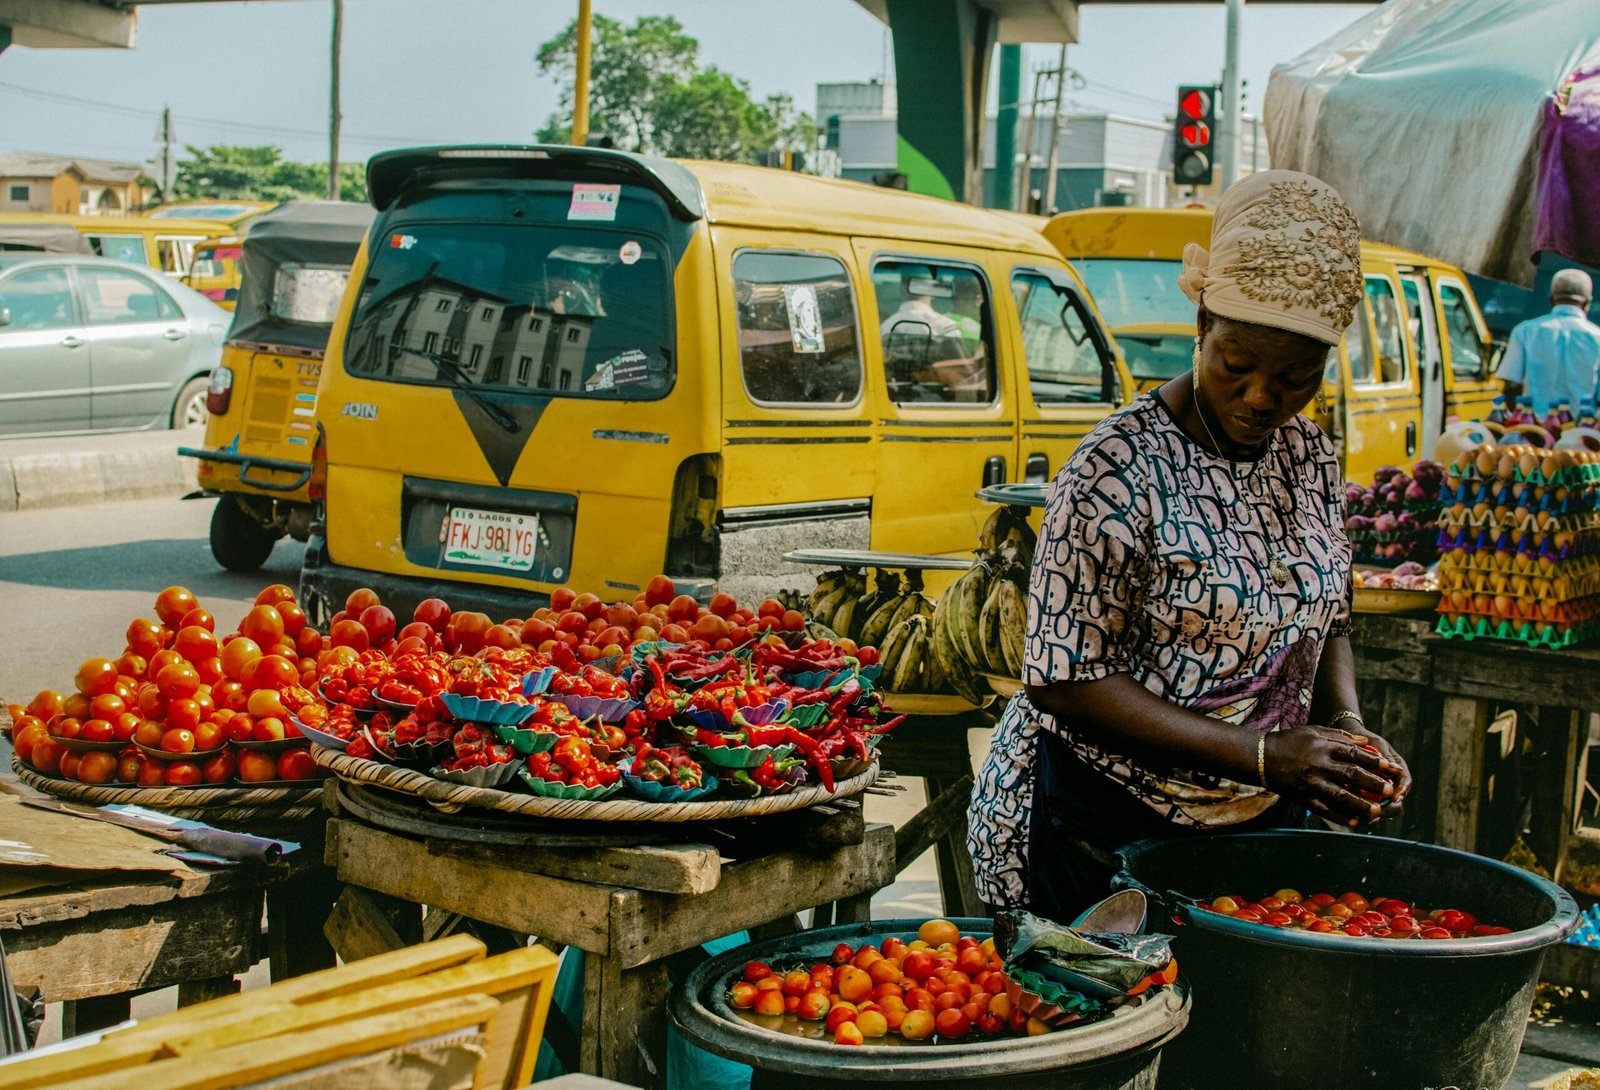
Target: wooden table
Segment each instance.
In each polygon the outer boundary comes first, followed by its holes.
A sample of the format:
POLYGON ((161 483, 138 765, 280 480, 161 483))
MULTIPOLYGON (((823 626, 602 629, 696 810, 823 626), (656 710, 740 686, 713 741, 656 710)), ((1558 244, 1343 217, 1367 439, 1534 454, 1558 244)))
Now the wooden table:
POLYGON ((583 1023, 578 1035, 581 1071, 637 1086, 665 1085, 666 1003, 673 956, 730 933, 788 921, 799 911, 838 901, 840 922, 868 919, 871 893, 891 882, 895 874, 894 833, 889 825, 864 823, 857 800, 833 800, 819 816, 815 810, 692 827, 649 827, 667 840, 643 844, 596 836, 592 823, 567 835, 547 821, 516 837, 496 823, 475 827, 475 812, 410 820, 390 809, 395 797, 342 789, 329 796, 334 814, 328 825, 326 857, 347 889, 329 927, 365 943, 376 933, 388 934, 388 943, 412 941, 423 933, 422 906, 429 906, 429 919, 443 912, 585 951, 583 1023))
POLYGON ((106 1027, 127 1019, 132 995, 176 985, 181 1006, 237 991, 234 975, 246 972, 265 955, 273 957, 273 979, 332 965, 331 952, 320 938, 321 921, 293 911, 295 903, 306 904, 306 886, 323 870, 314 847, 289 855, 283 864, 270 868, 244 865, 179 878, 170 874, 127 872, 0 898, 0 935, 10 973, 18 988, 38 987, 45 1003, 63 1002, 63 1037, 106 1027), (290 893, 272 909, 277 936, 263 948, 263 902, 274 887, 290 893), (328 955, 320 961, 314 955, 319 946, 328 955))
POLYGON ((1383 831, 1475 852, 1502 856, 1520 831, 1524 803, 1531 806, 1528 845, 1544 869, 1560 882, 1571 846, 1584 779, 1588 714, 1600 709, 1600 649, 1536 650, 1511 641, 1444 639, 1433 634, 1431 619, 1357 613, 1354 618, 1353 645, 1365 719, 1407 756, 1416 784, 1397 828, 1383 831), (1509 709, 1518 712, 1514 727, 1499 714, 1509 709))

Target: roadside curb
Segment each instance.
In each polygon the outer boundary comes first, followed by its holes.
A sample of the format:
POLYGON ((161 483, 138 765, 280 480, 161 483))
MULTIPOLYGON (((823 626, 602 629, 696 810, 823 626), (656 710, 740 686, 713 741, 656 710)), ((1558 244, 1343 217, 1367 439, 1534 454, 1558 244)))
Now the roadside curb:
POLYGON ((121 436, 85 436, 37 443, 52 449, 4 450, 21 442, 0 444, 0 512, 14 511, 160 497, 177 498, 198 488, 196 461, 178 456, 175 449, 184 442, 188 434, 179 430, 121 436))

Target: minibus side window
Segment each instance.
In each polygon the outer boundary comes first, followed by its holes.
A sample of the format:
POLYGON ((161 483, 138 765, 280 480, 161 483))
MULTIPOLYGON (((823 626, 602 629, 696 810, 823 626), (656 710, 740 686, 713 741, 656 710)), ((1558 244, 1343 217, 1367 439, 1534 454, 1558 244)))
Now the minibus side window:
POLYGON ((863 374, 852 283, 846 267, 836 258, 821 254, 747 250, 736 255, 733 265, 734 294, 737 314, 741 370, 747 394, 757 404, 851 404, 860 396, 863 374))
POLYGON ((875 264, 872 276, 878 307, 886 382, 891 399, 897 404, 988 404, 994 400, 996 387, 992 324, 986 281, 976 269, 888 258, 875 264))
POLYGON ((1402 333, 1403 321, 1392 284, 1383 277, 1369 277, 1365 279, 1366 296, 1372 315, 1376 335, 1377 361, 1376 374, 1371 373, 1369 353, 1368 359, 1369 377, 1366 381, 1378 384, 1394 384, 1406 382, 1408 375, 1407 360, 1402 333))
POLYGON ((1109 353, 1093 334, 1093 323, 1077 293, 1038 272, 1018 272, 1010 281, 1021 321, 1024 353, 1035 403, 1115 403, 1120 399, 1109 353))
POLYGON ((1455 285, 1444 283, 1439 286, 1441 304, 1444 314, 1446 334, 1450 348, 1453 374, 1458 377, 1480 379, 1485 377, 1485 343, 1463 291, 1455 285))
POLYGON ((146 247, 143 239, 137 236, 88 235, 93 251, 100 256, 129 262, 141 265, 147 265, 146 247))

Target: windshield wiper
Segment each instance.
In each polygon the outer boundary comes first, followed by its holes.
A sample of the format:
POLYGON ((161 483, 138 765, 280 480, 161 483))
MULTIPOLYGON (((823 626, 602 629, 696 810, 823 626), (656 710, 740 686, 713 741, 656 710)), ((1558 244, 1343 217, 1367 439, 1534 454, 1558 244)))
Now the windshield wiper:
POLYGON ((410 346, 393 346, 402 352, 416 355, 433 363, 448 377, 451 385, 466 394, 495 422, 505 430, 512 433, 520 431, 521 424, 503 408, 486 398, 469 376, 464 373, 457 362, 445 356, 410 346))

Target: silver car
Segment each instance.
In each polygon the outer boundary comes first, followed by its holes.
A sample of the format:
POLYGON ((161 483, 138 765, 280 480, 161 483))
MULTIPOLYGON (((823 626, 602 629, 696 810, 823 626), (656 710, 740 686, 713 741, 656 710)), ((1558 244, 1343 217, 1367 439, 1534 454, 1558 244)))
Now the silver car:
POLYGON ((55 254, 0 253, 0 436, 42 435, 102 430, 140 430, 203 424, 206 416, 205 397, 210 372, 218 363, 231 315, 200 294, 150 270, 116 260, 55 254))

